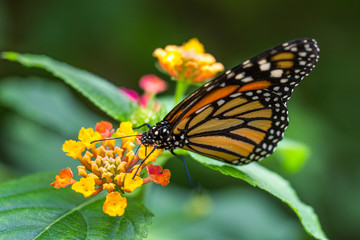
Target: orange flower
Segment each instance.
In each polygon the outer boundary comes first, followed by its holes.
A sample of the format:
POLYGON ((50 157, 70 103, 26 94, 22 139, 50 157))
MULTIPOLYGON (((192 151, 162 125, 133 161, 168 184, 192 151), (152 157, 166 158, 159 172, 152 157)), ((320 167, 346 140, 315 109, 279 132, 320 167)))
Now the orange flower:
MULTIPOLYGON (((108 191, 108 196, 103 208, 104 212, 112 216, 119 216, 123 214, 127 204, 125 197, 122 197, 118 191, 128 192, 132 192, 146 183, 150 182, 150 180, 144 180, 140 175, 142 169, 151 161, 156 161, 156 157, 161 154, 162 150, 156 149, 147 159, 144 163, 141 162, 146 158, 145 153, 150 154, 154 147, 146 147, 142 145, 138 154, 133 151, 136 146, 135 137, 123 138, 120 147, 115 145, 115 140, 100 141, 101 144, 90 143, 91 141, 108 138, 109 134, 113 131, 111 123, 103 121, 95 126, 96 131, 90 128, 86 129, 82 128, 79 133, 79 141, 69 140, 64 143, 63 149, 69 156, 79 160, 82 165, 78 167, 78 174, 83 177, 78 182, 72 179, 72 173, 70 168, 62 170, 51 185, 57 188, 66 186, 72 184, 72 189, 77 192, 81 193, 86 197, 94 196, 103 190, 108 191)), ((131 122, 122 122, 116 132, 116 137, 122 137, 138 134, 133 131, 131 122)), ((165 170, 161 175, 161 170, 158 176, 154 176, 152 181, 164 185, 170 176, 165 170)))
POLYGON ((144 182, 151 181, 157 184, 161 184, 163 186, 167 186, 165 185, 169 184, 171 175, 170 171, 167 169, 163 169, 161 166, 150 164, 146 166, 149 176, 147 179, 144 179, 144 182))
POLYGON ((59 173, 60 174, 55 176, 56 179, 51 185, 58 189, 59 187, 65 188, 65 187, 74 183, 74 182, 73 178, 72 180, 73 174, 70 168, 68 166, 66 169, 62 169, 59 173))
POLYGON ((100 133, 103 139, 108 138, 110 138, 112 134, 114 131, 115 130, 111 128, 113 127, 111 123, 106 121, 101 121, 96 124, 95 129, 96 132, 100 133))
POLYGON ((169 45, 165 47, 165 49, 158 48, 153 52, 153 56, 156 57, 161 68, 171 76, 178 80, 182 80, 195 83, 204 81, 208 80, 212 78, 218 73, 224 70, 224 66, 220 63, 216 62, 215 58, 211 54, 205 53, 204 46, 200 43, 198 39, 194 38, 185 43, 181 46, 169 45))

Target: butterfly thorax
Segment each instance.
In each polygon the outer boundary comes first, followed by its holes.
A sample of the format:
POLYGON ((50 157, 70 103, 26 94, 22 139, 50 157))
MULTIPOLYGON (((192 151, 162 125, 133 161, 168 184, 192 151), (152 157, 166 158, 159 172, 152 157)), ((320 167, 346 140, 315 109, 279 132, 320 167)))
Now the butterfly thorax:
POLYGON ((141 143, 145 145, 146 146, 154 145, 155 144, 158 148, 162 148, 170 151, 178 148, 182 148, 184 146, 185 140, 185 134, 175 135, 170 133, 170 125, 168 121, 162 121, 158 123, 157 122, 156 126, 151 127, 148 132, 145 132, 142 134, 141 143))

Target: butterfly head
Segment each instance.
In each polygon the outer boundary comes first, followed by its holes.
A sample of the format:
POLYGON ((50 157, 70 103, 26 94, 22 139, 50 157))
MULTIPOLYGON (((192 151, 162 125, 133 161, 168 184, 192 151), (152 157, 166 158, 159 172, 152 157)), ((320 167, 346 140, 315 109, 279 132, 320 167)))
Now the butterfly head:
POLYGON ((161 121, 154 126, 149 129, 149 131, 142 134, 141 143, 145 145, 146 146, 148 146, 156 144, 158 148, 162 148, 168 150, 173 150, 177 148, 180 148, 184 146, 184 134, 178 135, 174 135, 170 134, 170 125, 168 121, 161 121))

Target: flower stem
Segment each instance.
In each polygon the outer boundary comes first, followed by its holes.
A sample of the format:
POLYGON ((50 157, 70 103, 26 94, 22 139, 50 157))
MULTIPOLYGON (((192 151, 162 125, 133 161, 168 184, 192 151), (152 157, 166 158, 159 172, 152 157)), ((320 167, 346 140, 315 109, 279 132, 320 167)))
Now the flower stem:
POLYGON ((174 104, 177 105, 179 103, 189 84, 188 83, 185 79, 177 79, 177 83, 175 93, 174 104))

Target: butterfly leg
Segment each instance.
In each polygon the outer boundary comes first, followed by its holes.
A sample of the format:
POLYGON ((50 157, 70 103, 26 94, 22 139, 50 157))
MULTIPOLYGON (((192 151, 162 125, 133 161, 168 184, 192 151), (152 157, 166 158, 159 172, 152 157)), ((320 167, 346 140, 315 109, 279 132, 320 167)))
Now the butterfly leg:
POLYGON ((183 155, 180 156, 176 154, 171 150, 170 152, 176 157, 184 162, 185 169, 189 184, 190 184, 190 186, 197 189, 197 192, 201 193, 202 192, 202 188, 201 184, 196 181, 192 179, 189 173, 187 165, 186 160, 183 155))
POLYGON ((147 159, 157 148, 156 144, 154 147, 149 154, 150 155, 145 154, 146 156, 140 164, 136 171, 135 172, 134 176, 131 178, 134 179, 142 165, 147 159))

